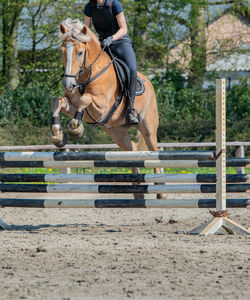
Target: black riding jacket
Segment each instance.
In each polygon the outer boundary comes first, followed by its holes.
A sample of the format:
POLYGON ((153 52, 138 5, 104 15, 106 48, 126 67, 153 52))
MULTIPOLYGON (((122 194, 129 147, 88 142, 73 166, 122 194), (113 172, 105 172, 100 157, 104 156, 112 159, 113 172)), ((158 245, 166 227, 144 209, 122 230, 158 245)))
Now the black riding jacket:
POLYGON ((113 15, 112 10, 112 4, 113 0, 107 0, 102 6, 97 3, 96 1, 92 1, 91 9, 92 13, 92 18, 93 24, 97 33, 98 33, 99 37, 100 40, 104 39, 114 34, 119 30, 119 26, 115 16, 113 15))

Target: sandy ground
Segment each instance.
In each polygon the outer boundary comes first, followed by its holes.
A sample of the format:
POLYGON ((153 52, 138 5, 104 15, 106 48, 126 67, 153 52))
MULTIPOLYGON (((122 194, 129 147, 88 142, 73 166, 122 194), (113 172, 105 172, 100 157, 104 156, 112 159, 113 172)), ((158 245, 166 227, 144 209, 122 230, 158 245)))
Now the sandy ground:
MULTIPOLYGON (((0 300, 18 299, 129 299, 250 299, 250 236, 228 235, 221 230, 220 234, 209 236, 189 236, 186 232, 211 218, 207 209, 37 209, 5 208, 0 210, 0 217, 11 226, 9 231, 0 231, 0 300)), ((250 209, 230 209, 230 217, 245 227, 250 226, 250 209)), ((241 197, 247 196, 241 193, 241 197)))

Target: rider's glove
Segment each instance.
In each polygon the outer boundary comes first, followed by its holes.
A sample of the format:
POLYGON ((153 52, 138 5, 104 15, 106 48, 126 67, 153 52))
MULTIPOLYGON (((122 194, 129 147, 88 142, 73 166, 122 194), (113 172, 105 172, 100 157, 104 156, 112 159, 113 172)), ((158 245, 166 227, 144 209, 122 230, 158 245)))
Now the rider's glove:
POLYGON ((101 42, 101 46, 104 47, 108 47, 112 44, 113 40, 113 38, 114 37, 110 36, 108 37, 101 42))

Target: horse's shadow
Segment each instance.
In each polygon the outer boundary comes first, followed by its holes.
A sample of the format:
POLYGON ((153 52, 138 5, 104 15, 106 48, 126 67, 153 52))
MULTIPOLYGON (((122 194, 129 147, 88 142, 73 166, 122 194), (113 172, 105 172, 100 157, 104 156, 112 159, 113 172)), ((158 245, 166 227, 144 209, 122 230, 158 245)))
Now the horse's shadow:
MULTIPOLYGON (((73 224, 59 224, 53 225, 49 224, 31 225, 7 225, 5 229, 3 230, 8 231, 26 231, 30 233, 38 233, 42 232, 43 229, 47 229, 47 228, 51 229, 70 228, 77 228, 81 227, 83 230, 91 226, 91 224, 75 223, 73 224)), ((1 232, 1 228, 0 230, 1 232)))
POLYGON ((90 228, 95 227, 103 227, 106 232, 121 232, 120 226, 121 227, 126 227, 129 225, 122 224, 118 224, 120 225, 113 226, 109 224, 100 223, 96 224, 96 223, 92 224, 80 223, 69 223, 67 224, 59 224, 53 225, 49 224, 31 225, 10 225, 4 224, 6 225, 4 229, 3 228, 2 230, 0 226, 0 233, 2 231, 21 231, 35 234, 42 233, 44 228, 45 229, 56 229, 65 228, 70 229, 74 228, 81 229, 81 231, 88 231, 90 228))

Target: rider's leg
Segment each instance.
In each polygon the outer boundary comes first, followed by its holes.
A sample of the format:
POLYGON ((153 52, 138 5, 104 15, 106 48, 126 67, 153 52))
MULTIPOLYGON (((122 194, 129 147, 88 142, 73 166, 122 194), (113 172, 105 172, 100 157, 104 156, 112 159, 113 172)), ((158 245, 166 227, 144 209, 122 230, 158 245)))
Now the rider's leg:
POLYGON ((134 104, 136 91, 137 79, 137 72, 135 77, 133 74, 131 77, 129 88, 129 100, 128 115, 128 119, 130 124, 138 124, 139 122, 138 116, 137 115, 134 109, 134 104))
POLYGON ((129 124, 138 124, 139 120, 137 114, 135 113, 134 106, 135 96, 136 92, 137 76, 137 67, 135 54, 132 47, 131 41, 128 39, 124 38, 114 42, 113 43, 110 47, 113 54, 126 63, 129 69, 130 73, 130 81, 128 89, 129 93, 128 119, 129 124))

